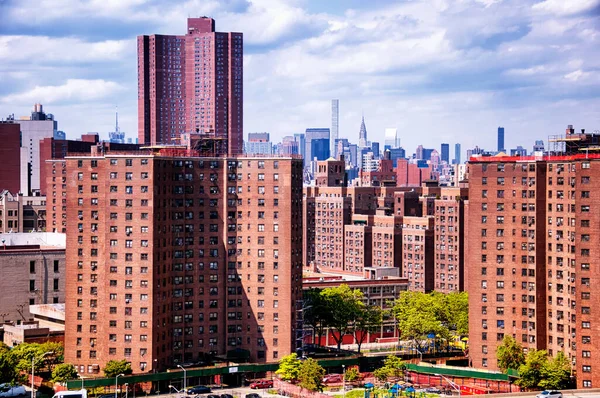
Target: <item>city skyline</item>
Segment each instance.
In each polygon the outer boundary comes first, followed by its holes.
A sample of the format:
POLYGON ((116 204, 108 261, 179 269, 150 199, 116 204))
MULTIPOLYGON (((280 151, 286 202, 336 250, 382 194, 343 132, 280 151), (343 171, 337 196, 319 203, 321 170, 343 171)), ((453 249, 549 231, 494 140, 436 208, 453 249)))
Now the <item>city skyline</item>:
POLYGON ((358 2, 281 2, 264 0, 197 3, 193 1, 167 4, 150 0, 102 4, 65 0, 62 7, 33 2, 1 2, 0 9, 7 18, 0 28, 0 53, 4 59, 0 84, 0 116, 27 114, 32 103, 43 102, 58 118, 71 138, 88 131, 112 131, 114 106, 119 105, 122 129, 132 135, 137 129, 136 36, 150 33, 181 34, 181 23, 188 16, 206 15, 215 18, 218 31, 239 31, 245 34, 245 136, 252 131, 269 131, 275 141, 314 126, 330 126, 331 98, 340 99, 340 138, 357 139, 362 113, 368 121, 371 141, 383 142, 385 127, 398 127, 404 148, 437 147, 438 142, 461 142, 463 147, 495 148, 497 125, 507 128, 506 147, 531 146, 534 141, 558 133, 566 123, 591 131, 599 128, 598 103, 597 47, 600 36, 593 20, 599 0, 559 1, 473 1, 451 6, 444 1, 399 3, 377 1, 367 6, 358 2))

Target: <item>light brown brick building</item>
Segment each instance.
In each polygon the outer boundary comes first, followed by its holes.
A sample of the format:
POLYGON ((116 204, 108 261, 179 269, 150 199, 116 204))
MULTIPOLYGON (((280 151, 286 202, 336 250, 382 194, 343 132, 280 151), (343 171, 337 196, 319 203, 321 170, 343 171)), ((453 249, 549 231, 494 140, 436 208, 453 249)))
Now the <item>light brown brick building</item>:
POLYGON ((65 344, 73 348, 66 353, 66 361, 77 365, 80 374, 97 374, 108 360, 124 358, 131 362, 134 373, 163 368, 177 363, 198 361, 209 355, 229 356, 233 360, 245 357, 256 362, 273 362, 295 350, 297 301, 301 300, 302 268, 302 161, 290 158, 214 158, 196 157, 190 152, 157 148, 152 152, 123 153, 67 157, 67 227, 70 232, 67 243, 67 287, 65 344))
POLYGON ((11 322, 15 324, 21 324, 33 319, 29 311, 29 305, 57 303, 64 303, 65 297, 65 242, 64 234, 30 233, 9 233, 0 235, 0 276, 0 314, 2 322, 11 322))
POLYGON ((510 334, 527 348, 547 349, 551 356, 562 350, 572 361, 578 388, 591 388, 600 386, 600 374, 596 368, 600 368, 600 296, 590 288, 600 282, 598 267, 600 240, 597 228, 600 223, 600 158, 596 155, 585 155, 578 151, 565 156, 550 156, 535 158, 479 158, 471 160, 469 182, 470 190, 466 262, 467 274, 465 289, 469 291, 470 325, 470 356, 474 366, 496 369, 496 349, 505 334, 510 334))

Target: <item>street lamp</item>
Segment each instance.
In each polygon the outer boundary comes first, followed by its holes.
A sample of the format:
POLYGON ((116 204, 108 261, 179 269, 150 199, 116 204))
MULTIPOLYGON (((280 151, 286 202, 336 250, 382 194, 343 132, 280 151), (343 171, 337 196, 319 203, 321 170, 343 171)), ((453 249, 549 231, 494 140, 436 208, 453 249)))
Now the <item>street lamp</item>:
MULTIPOLYGON (((34 356, 33 355, 32 360, 31 387, 31 398, 33 398, 35 397, 34 382, 34 373, 35 369, 34 367, 36 360, 36 357, 34 356)), ((37 359, 38 361, 47 355, 54 353, 52 352, 45 352, 38 358, 37 359)))
POLYGON ((178 364, 177 366, 182 369, 184 373, 183 390, 184 391, 186 391, 187 372, 187 371, 182 365, 178 364))
POLYGON ((461 396, 461 391, 459 386, 451 380, 440 374, 434 374, 435 376, 439 376, 439 377, 447 382, 452 388, 458 392, 458 396, 461 396))
POLYGON ((79 375, 81 376, 79 376, 81 380, 81 388, 83 391, 84 387, 84 376, 79 375))
POLYGON ((122 376, 126 376, 122 373, 120 374, 118 374, 115 378, 115 398, 119 397, 117 396, 118 382, 118 378, 122 376))
POLYGON ((125 398, 129 397, 128 396, 128 383, 126 383, 124 384, 126 391, 125 398))
POLYGON ((345 365, 342 365, 343 371, 343 398, 345 398, 345 365))

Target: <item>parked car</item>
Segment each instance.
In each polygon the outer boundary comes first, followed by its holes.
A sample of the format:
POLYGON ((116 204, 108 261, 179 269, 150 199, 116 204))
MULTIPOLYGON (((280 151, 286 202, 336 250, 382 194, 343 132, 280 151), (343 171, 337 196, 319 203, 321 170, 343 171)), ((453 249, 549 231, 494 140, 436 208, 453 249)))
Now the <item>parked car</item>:
POLYGON ((324 376, 322 381, 324 384, 335 383, 342 383, 343 381, 343 376, 340 374, 328 374, 324 376))
POLYGON ((221 396, 216 394, 210 394, 205 397, 207 398, 221 398, 221 396))
POLYGON ((192 387, 187 390, 187 394, 190 395, 194 395, 210 393, 211 391, 211 389, 209 387, 200 385, 201 386, 198 386, 192 387))
POLYGON ((261 398, 261 396, 259 394, 255 393, 249 393, 251 394, 247 394, 246 393, 245 398, 261 398))
POLYGON ((250 388, 253 389, 259 389, 272 388, 273 386, 273 381, 271 380, 260 380, 253 382, 250 384, 250 388))
POLYGON ((10 385, 9 383, 5 383, 0 385, 0 397, 5 398, 9 398, 27 395, 27 391, 26 391, 24 386, 14 385, 10 385))
POLYGON ((425 389, 425 392, 430 393, 441 394, 442 392, 439 388, 435 387, 429 387, 425 389))
POLYGON ((235 398, 230 394, 222 394, 221 393, 220 398, 235 398))
POLYGON ((536 398, 563 398, 563 394, 559 391, 553 390, 546 390, 536 395, 536 398))

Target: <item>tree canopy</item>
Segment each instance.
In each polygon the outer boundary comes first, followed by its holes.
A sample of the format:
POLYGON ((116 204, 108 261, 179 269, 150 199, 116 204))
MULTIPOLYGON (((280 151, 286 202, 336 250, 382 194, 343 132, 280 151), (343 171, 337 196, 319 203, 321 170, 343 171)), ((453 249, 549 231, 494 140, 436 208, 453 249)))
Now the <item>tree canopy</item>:
POLYGON ((348 285, 344 284, 339 286, 324 289, 321 294, 324 301, 328 316, 326 324, 334 330, 333 337, 337 344, 339 350, 342 344, 343 336, 350 333, 352 329, 352 322, 361 316, 364 310, 363 295, 361 291, 357 289, 352 290, 348 285))
POLYGON ((103 370, 106 377, 115 377, 120 374, 124 374, 127 375, 132 373, 131 363, 124 359, 122 360, 111 360, 107 362, 103 370))
POLYGON ((279 368, 275 373, 283 380, 289 381, 298 379, 300 368, 302 363, 297 357, 297 353, 293 353, 283 357, 279 362, 279 368))
POLYGON ((506 334, 502 342, 497 348, 496 354, 499 368, 504 372, 510 369, 518 370, 520 366, 525 363, 525 356, 522 345, 517 342, 513 337, 506 334))
POLYGON ((52 381, 61 383, 78 377, 78 373, 74 365, 67 363, 63 363, 55 366, 52 372, 52 381))
POLYGON ((64 358, 64 348, 62 343, 52 342, 44 343, 23 343, 11 348, 0 342, 0 381, 5 382, 21 381, 31 373, 32 360, 34 360, 34 370, 37 372, 43 369, 52 371, 55 366, 63 362, 64 358))
POLYGON ((462 335, 468 333, 468 297, 466 292, 444 294, 435 292, 430 294, 411 291, 404 291, 393 304, 392 312, 396 319, 403 339, 412 340, 416 347, 421 349, 429 334, 434 334, 436 339, 449 340, 452 335, 462 335))
POLYGON ((317 361, 311 358, 301 361, 301 365, 299 371, 298 378, 300 386, 307 389, 311 391, 322 391, 323 387, 322 380, 325 374, 325 369, 319 365, 317 361))
POLYGON ((394 355, 390 355, 384 360, 383 367, 379 368, 374 371, 374 375, 377 379, 381 381, 385 381, 391 377, 398 377, 402 376, 403 372, 407 365, 398 357, 394 355))

